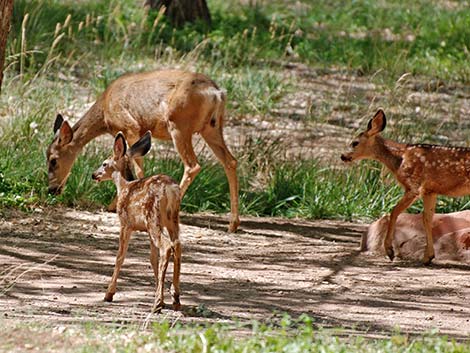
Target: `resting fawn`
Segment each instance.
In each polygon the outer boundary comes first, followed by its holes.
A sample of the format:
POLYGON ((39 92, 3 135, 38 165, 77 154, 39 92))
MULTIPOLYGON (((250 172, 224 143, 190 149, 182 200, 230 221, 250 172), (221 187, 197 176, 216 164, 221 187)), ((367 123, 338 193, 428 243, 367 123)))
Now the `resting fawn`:
POLYGON ((130 237, 133 231, 147 231, 150 238, 151 255, 150 259, 156 281, 156 295, 152 312, 160 312, 164 304, 164 280, 170 256, 173 255, 174 262, 172 292, 174 310, 180 310, 180 283, 181 247, 179 237, 179 225, 180 191, 178 184, 166 175, 155 175, 144 179, 134 180, 131 167, 135 159, 144 156, 151 148, 151 135, 149 131, 129 149, 123 135, 120 131, 115 138, 113 152, 113 156, 105 160, 92 176, 94 180, 101 181, 114 179, 117 189, 117 211, 121 226, 118 252, 113 275, 105 296, 105 301, 111 301, 116 291, 116 282, 127 251, 130 237), (166 228, 168 235, 163 232, 163 228, 166 228))
POLYGON ((384 244, 385 250, 390 259, 394 259, 394 253, 392 242, 394 236, 397 217, 415 202, 420 196, 423 200, 424 205, 423 218, 423 223, 426 234, 427 242, 423 260, 424 265, 430 264, 434 257, 434 253, 432 233, 432 221, 435 210, 437 195, 462 196, 470 194, 470 148, 441 146, 424 144, 408 144, 398 143, 384 138, 379 134, 386 127, 386 118, 383 110, 379 110, 369 122, 367 130, 358 135, 351 144, 352 152, 341 155, 341 159, 346 162, 363 159, 372 159, 383 163, 393 174, 405 191, 404 196, 392 210, 384 244))

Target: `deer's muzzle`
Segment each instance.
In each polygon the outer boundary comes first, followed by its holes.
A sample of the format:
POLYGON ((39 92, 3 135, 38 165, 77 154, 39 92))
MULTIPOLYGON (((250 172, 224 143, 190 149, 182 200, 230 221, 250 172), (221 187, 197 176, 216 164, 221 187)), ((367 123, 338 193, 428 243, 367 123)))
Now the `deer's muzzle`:
POLYGON ((352 162, 352 157, 348 155, 343 154, 342 153, 341 158, 342 161, 347 163, 348 162, 352 162))

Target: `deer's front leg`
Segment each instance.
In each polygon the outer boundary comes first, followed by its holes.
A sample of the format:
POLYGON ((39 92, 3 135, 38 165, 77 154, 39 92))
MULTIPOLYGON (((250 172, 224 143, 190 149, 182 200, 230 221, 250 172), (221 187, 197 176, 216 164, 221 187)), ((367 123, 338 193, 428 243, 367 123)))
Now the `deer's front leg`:
POLYGON ((394 208, 391 213, 386 236, 384 243, 385 252, 392 261, 395 256, 392 243, 395 232, 395 228, 396 222, 398 215, 411 206, 418 196, 416 193, 410 191, 406 191, 403 197, 399 202, 394 208))
POLYGON ((423 195, 424 210, 423 211, 423 223, 426 234, 426 240, 427 238, 425 253, 424 252, 423 263, 425 265, 429 265, 432 261, 435 255, 434 252, 432 232, 432 222, 435 211, 435 207, 436 203, 437 195, 432 193, 433 194, 427 194, 423 195))
POLYGON ((104 300, 110 302, 113 300, 113 297, 116 292, 116 285, 118 276, 125 258, 128 248, 129 241, 131 232, 128 228, 122 227, 120 232, 119 247, 113 274, 106 293, 104 300))

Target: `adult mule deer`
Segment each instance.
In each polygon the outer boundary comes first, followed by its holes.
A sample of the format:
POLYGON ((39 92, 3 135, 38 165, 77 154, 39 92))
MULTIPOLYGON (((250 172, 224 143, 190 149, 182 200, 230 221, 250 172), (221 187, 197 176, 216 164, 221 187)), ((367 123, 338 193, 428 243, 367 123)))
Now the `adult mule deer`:
POLYGON ((180 282, 181 248, 179 237, 179 224, 180 192, 178 184, 166 175, 155 175, 147 178, 135 180, 132 173, 131 166, 135 159, 143 156, 149 151, 151 144, 151 133, 147 132, 143 137, 128 149, 124 136, 119 132, 115 138, 112 156, 104 161, 101 166, 92 175, 93 179, 99 181, 114 180, 117 188, 117 211, 121 226, 119 242, 119 248, 113 274, 105 296, 105 301, 112 301, 116 290, 117 279, 126 255, 131 235, 134 231, 147 231, 150 237, 151 255, 150 259, 157 286, 154 306, 152 311, 160 312, 164 304, 164 280, 170 256, 173 255, 173 281, 172 285, 173 307, 176 311, 180 309, 180 282), (163 232, 166 228, 168 235, 163 232))
MULTIPOLYGON (((231 208, 229 231, 234 232, 239 226, 237 162, 226 146, 223 135, 223 120, 225 108, 225 93, 209 78, 201 74, 175 70, 166 70, 141 73, 126 74, 113 81, 87 112, 73 127, 59 114, 54 123, 54 139, 48 148, 47 153, 49 192, 56 194, 61 193, 69 175, 73 164, 83 147, 93 139, 106 133, 114 135, 120 130, 132 146, 146 131, 150 131, 153 137, 164 140, 172 140, 184 166, 184 172, 180 185, 182 198, 200 169, 192 144, 192 135, 199 133, 214 153, 223 166, 229 183, 231 208)), ((143 178, 143 158, 136 158, 135 169, 137 177, 143 178)))
POLYGON ((378 110, 374 117, 369 121, 367 130, 359 134, 351 144, 352 151, 341 155, 341 159, 346 162, 363 159, 372 159, 383 163, 392 173, 404 189, 404 196, 393 209, 391 213, 384 244, 385 252, 392 261, 395 256, 392 243, 395 232, 395 228, 398 215, 412 205, 420 196, 423 200, 424 207, 422 220, 426 235, 426 246, 423 261, 425 265, 430 264, 434 257, 434 251, 432 233, 432 221, 435 210, 437 195, 462 196, 470 194, 470 149, 466 148, 423 144, 404 144, 383 138, 380 134, 386 126, 386 118, 383 110, 378 110))

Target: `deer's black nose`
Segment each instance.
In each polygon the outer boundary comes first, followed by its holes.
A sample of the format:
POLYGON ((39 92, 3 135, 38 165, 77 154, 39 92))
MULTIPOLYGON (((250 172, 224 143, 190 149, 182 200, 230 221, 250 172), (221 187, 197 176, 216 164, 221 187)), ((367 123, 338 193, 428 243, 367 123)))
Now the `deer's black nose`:
POLYGON ((351 162, 352 160, 352 158, 347 156, 343 154, 341 156, 341 160, 344 162, 351 162))

